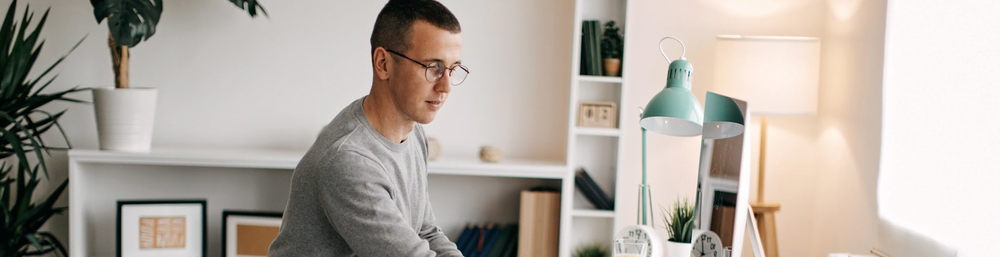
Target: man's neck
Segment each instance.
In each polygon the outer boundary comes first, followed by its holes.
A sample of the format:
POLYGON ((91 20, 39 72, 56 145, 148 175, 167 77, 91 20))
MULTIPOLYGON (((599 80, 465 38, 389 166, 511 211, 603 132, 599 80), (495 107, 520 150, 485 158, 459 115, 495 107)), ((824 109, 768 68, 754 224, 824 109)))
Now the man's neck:
POLYGON ((391 98, 387 97, 379 97, 373 92, 363 99, 362 105, 366 118, 374 129, 380 134, 391 141, 398 143, 402 143, 415 126, 415 122, 407 120, 399 113, 392 102, 391 98))

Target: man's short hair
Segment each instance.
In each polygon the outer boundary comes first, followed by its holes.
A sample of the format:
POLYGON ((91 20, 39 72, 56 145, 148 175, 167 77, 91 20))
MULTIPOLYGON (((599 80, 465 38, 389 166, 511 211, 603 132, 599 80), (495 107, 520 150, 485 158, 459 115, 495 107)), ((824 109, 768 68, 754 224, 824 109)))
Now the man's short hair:
POLYGON ((394 51, 405 52, 410 48, 409 40, 412 34, 412 27, 416 20, 425 21, 437 27, 453 33, 461 33, 461 28, 458 20, 445 6, 434 0, 390 0, 383 8, 378 15, 373 30, 370 41, 371 45, 371 54, 380 46, 394 51))

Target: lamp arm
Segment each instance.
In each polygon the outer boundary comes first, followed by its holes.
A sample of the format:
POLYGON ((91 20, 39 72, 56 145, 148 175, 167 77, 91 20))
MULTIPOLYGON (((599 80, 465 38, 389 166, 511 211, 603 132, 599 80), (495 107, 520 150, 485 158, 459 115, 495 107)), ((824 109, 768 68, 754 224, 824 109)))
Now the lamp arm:
POLYGON ((641 201, 640 205, 641 217, 641 225, 648 225, 647 215, 647 211, 652 211, 646 209, 650 202, 648 186, 647 181, 647 165, 646 138, 646 134, 647 130, 645 128, 641 128, 642 134, 642 185, 640 186, 641 194, 641 201))

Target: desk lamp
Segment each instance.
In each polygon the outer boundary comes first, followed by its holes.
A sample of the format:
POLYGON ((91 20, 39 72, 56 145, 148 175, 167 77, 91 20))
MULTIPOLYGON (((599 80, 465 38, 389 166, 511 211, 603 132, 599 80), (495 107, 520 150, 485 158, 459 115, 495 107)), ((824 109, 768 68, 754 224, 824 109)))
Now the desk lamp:
POLYGON ((693 67, 684 57, 686 50, 683 43, 679 39, 672 37, 664 37, 660 42, 660 51, 664 58, 670 63, 668 71, 666 87, 652 98, 646 106, 640 109, 640 124, 642 132, 642 183, 640 187, 640 204, 637 219, 641 225, 652 225, 653 212, 650 188, 647 182, 646 147, 646 131, 649 130, 661 134, 684 137, 696 136, 702 134, 702 123, 703 111, 700 103, 693 95, 690 90, 693 71, 693 67), (680 59, 671 61, 663 51, 662 46, 663 41, 669 39, 675 40, 682 45, 682 54, 680 59))

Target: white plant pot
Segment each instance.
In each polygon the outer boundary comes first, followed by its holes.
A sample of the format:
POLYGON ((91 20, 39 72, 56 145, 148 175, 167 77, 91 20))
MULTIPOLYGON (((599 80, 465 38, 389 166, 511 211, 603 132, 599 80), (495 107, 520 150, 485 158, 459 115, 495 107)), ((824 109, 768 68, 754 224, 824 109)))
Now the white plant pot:
POLYGON ((93 97, 100 148, 106 150, 132 152, 146 152, 150 150, 154 120, 157 95, 157 90, 153 88, 141 88, 119 89, 107 87, 109 88, 93 88, 93 97))
POLYGON ((691 257, 692 243, 682 243, 670 241, 665 241, 665 247, 666 253, 665 257, 691 257))

